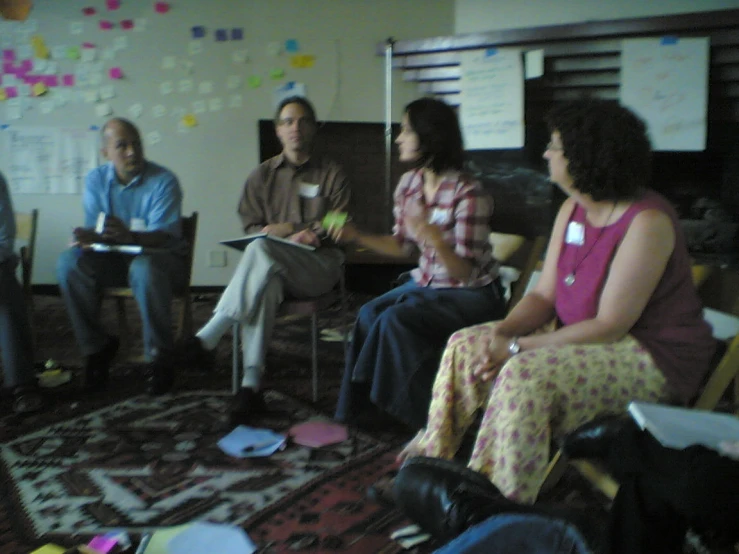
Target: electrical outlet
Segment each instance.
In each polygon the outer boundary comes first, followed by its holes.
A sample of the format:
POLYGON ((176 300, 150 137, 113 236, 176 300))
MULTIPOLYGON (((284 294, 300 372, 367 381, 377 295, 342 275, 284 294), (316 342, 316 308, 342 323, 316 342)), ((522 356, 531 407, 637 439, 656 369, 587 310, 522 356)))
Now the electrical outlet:
POLYGON ((221 250, 211 250, 208 254, 208 267, 225 267, 227 264, 227 256, 225 251, 221 250))

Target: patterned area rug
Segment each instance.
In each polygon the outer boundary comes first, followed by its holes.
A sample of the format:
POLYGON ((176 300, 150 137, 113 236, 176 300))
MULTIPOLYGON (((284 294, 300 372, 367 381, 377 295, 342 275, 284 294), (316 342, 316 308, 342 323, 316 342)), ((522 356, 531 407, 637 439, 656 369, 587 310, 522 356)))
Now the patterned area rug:
MULTIPOLYGON (((398 515, 384 517, 378 507, 363 500, 367 479, 379 477, 387 468, 389 446, 365 434, 354 431, 347 442, 314 450, 289 443, 288 448, 267 458, 240 459, 227 456, 217 446, 217 441, 230 430, 224 425, 228 397, 218 393, 186 392, 155 399, 141 396, 30 432, 0 446, 2 469, 16 521, 27 536, 67 542, 71 535, 89 536, 121 527, 135 534, 165 526, 177 525, 200 519, 243 526, 266 552, 314 550, 317 545, 357 552, 389 551, 386 525, 366 525, 375 513, 388 524, 399 521, 398 515)), ((314 410, 276 391, 268 391, 266 398, 270 412, 254 424, 285 433, 292 424, 318 416, 314 410)))

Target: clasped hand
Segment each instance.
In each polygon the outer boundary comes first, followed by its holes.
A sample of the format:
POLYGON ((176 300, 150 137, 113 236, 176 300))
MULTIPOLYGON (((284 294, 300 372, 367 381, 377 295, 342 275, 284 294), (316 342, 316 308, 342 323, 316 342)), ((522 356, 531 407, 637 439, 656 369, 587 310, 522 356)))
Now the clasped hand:
POLYGON ((512 338, 497 334, 494 330, 489 335, 480 337, 477 343, 475 352, 472 359, 473 375, 477 378, 483 381, 491 381, 496 378, 500 370, 510 357, 509 345, 512 338))
POLYGON ((98 234, 94 230, 82 227, 78 227, 73 230, 75 244, 82 246, 88 246, 93 243, 100 242, 119 244, 130 244, 134 242, 134 238, 131 231, 122 220, 109 214, 105 219, 105 224, 102 233, 98 234))

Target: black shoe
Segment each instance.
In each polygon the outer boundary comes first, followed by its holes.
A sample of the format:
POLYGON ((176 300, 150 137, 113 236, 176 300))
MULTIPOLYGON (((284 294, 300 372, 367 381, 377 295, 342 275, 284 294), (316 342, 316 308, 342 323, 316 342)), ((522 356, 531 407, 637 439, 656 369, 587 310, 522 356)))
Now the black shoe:
POLYGON ((405 462, 394 481, 393 494, 396 504, 406 515, 428 533, 445 542, 454 538, 470 527, 497 513, 515 510, 517 504, 505 498, 487 477, 456 462, 441 459, 425 457, 413 457, 405 462))
POLYGON ((188 336, 181 341, 177 346, 177 356, 180 361, 180 365, 190 368, 205 371, 210 371, 214 368, 216 355, 215 350, 209 350, 204 347, 200 338, 196 336, 188 336))
POLYGON ((99 351, 87 357, 85 365, 83 387, 86 392, 98 392, 104 390, 107 386, 110 366, 119 348, 119 338, 110 336, 108 340, 107 344, 99 351))
POLYGON ((628 415, 609 415, 599 417, 577 428, 565 436, 562 442, 561 447, 566 456, 573 459, 586 458, 603 460, 607 459, 610 448, 615 438, 629 426, 633 424, 633 420, 628 415))
POLYGON ((229 413, 229 425, 234 426, 241 425, 250 423, 254 415, 266 412, 267 408, 262 391, 256 391, 251 388, 241 388, 234 397, 229 413))
POLYGON ((147 379, 147 391, 150 395, 155 396, 163 395, 170 391, 174 383, 174 376, 173 357, 168 353, 159 353, 153 362, 149 363, 147 379))

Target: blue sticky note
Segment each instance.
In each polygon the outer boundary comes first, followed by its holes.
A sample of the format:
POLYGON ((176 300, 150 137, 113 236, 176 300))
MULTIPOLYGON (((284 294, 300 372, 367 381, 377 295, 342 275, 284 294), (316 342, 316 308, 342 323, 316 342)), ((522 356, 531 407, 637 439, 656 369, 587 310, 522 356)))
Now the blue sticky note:
POLYGON ((243 40, 243 29, 241 28, 233 28, 231 31, 231 40, 243 40))
POLYGON ((219 42, 228 40, 228 34, 226 29, 217 29, 215 32, 215 40, 219 42))
POLYGON ((299 44, 297 40, 295 39, 287 39, 285 42, 285 51, 290 53, 294 53, 299 51, 299 44))
POLYGON ((205 35, 205 27, 203 26, 195 26, 191 28, 192 33, 192 37, 195 38, 203 38, 205 35))
POLYGON ((489 57, 493 56, 497 54, 497 49, 495 48, 490 48, 485 50, 485 57, 489 57))
POLYGON ((1 126, 0 124, 0 129, 4 130, 8 128, 9 128, 9 124, 2 124, 1 126))
POLYGON ((678 38, 674 36, 665 36, 660 39, 660 44, 665 45, 673 45, 678 43, 678 38))
POLYGON ((100 127, 96 125, 92 125, 88 128, 92 131, 96 131, 100 130, 100 127))

